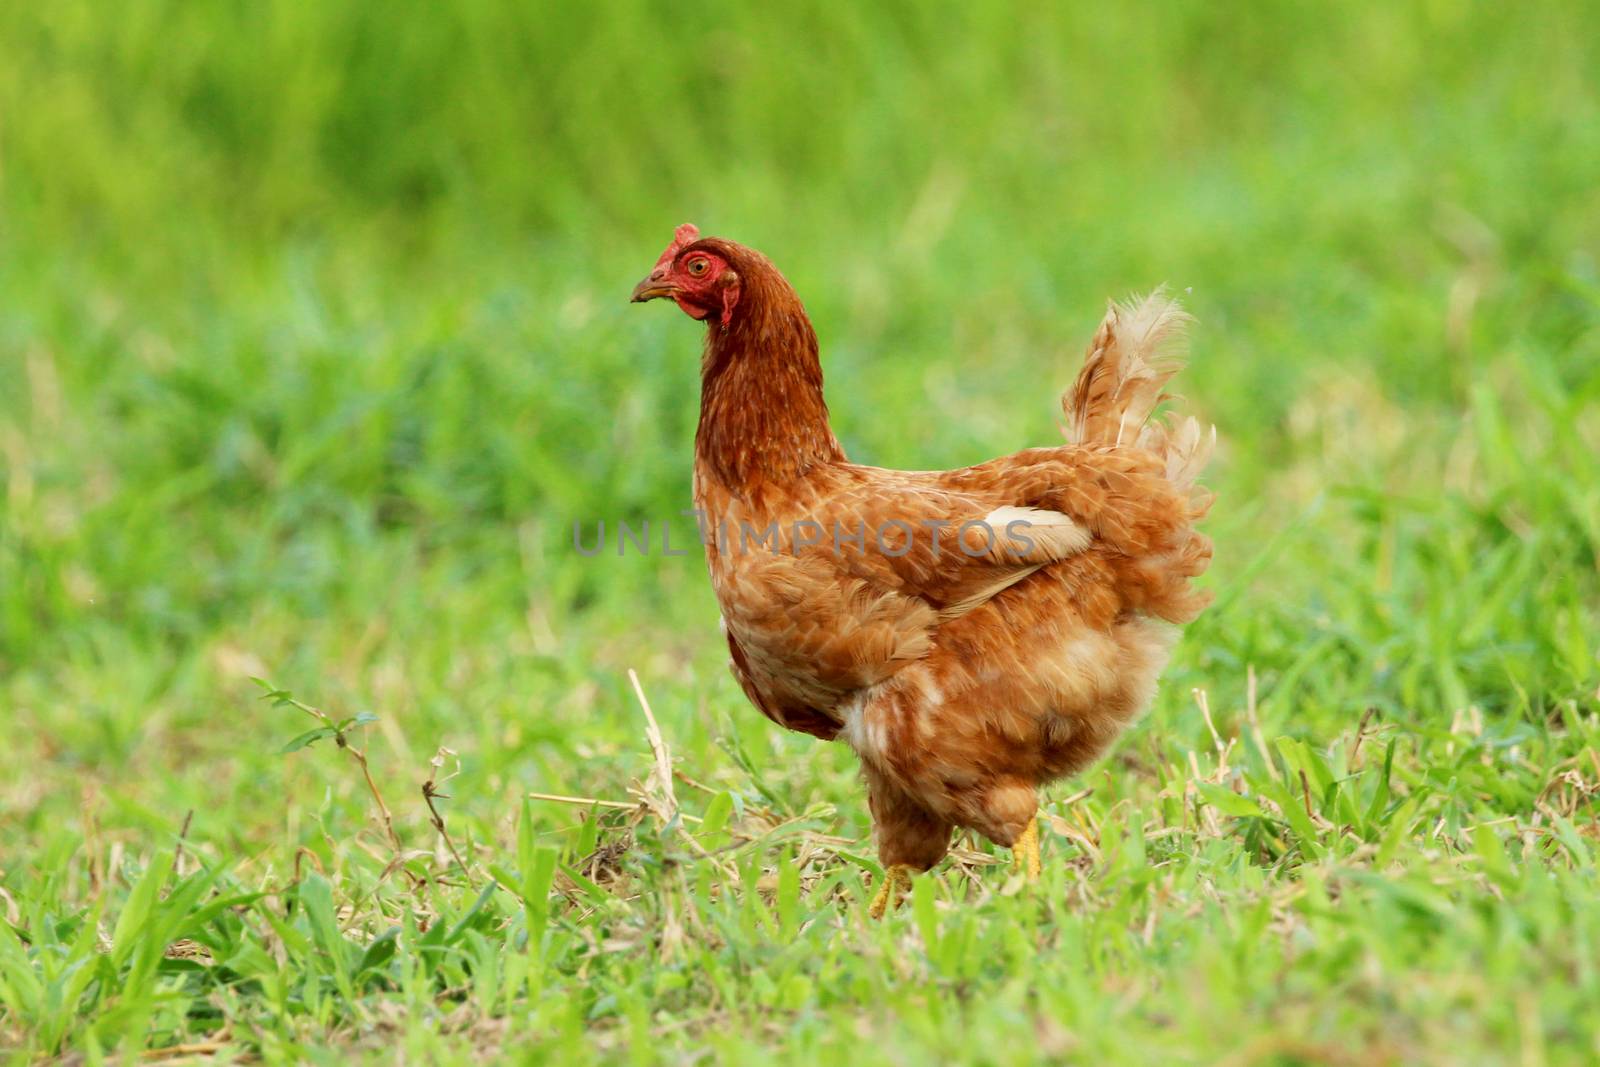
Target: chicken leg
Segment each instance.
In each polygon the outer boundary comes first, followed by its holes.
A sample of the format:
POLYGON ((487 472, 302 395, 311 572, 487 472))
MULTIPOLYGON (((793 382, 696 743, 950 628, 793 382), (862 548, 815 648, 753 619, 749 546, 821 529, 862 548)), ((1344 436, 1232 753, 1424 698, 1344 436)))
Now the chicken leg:
POLYGON ((1031 817, 1020 836, 1012 843, 1012 874, 1022 874, 1029 883, 1037 882, 1041 878, 1042 866, 1036 820, 1031 817))
POLYGON ((934 814, 889 780, 877 765, 867 761, 863 766, 878 845, 878 857, 884 869, 884 877, 869 907, 869 915, 876 920, 898 903, 900 894, 909 889, 912 874, 931 870, 947 853, 952 825, 934 814))
POLYGON ((880 919, 890 910, 898 906, 901 894, 911 888, 911 878, 915 868, 905 864, 890 864, 885 870, 883 879, 868 909, 869 917, 875 920, 880 919))

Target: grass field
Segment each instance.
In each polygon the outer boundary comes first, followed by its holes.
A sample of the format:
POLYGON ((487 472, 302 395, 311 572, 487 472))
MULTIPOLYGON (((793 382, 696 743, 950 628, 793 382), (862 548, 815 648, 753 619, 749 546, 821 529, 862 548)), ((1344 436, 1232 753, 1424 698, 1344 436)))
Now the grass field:
POLYGON ((745 5, 298 4, 60 3, 0 5, 0 1047, 21 1062, 190 1057, 218 1062, 885 1063, 1566 1064, 1600 1060, 1600 22, 1592 5, 1399 4, 1350 9, 1078 5, 1054 14, 962 4, 781 12, 745 5), (575 553, 572 523, 663 520, 687 506, 700 330, 670 308, 625 303, 678 222, 764 249, 795 281, 819 327, 836 429, 854 458, 887 466, 950 467, 1055 439, 1056 400, 1108 298, 1169 282, 1199 318, 1183 393, 1219 430, 1213 609, 1187 631, 1153 710, 1102 765, 1048 794, 1043 884, 1018 892, 995 849, 970 841, 883 924, 865 918, 876 855, 851 753, 770 728, 730 679, 700 558, 575 553), (347 737, 283 751, 319 724, 317 708, 347 737), (657 752, 629 668, 660 724, 657 752))

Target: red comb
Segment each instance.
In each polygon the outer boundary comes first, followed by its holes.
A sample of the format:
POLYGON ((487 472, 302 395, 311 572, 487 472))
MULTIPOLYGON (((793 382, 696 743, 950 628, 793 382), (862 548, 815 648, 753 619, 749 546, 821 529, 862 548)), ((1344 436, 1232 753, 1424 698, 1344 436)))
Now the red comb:
POLYGON ((655 267, 660 268, 670 264, 676 257, 681 250, 699 239, 700 235, 696 226, 688 222, 676 228, 672 241, 656 262, 655 267))

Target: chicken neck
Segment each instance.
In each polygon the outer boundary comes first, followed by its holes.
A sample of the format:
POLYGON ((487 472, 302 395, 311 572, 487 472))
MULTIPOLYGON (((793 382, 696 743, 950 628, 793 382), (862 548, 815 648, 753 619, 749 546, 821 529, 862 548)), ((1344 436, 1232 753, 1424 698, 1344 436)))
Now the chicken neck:
POLYGON ((742 292, 736 313, 727 326, 710 320, 702 368, 701 412, 695 440, 697 468, 721 481, 740 497, 759 484, 793 484, 820 465, 843 461, 846 456, 830 429, 816 335, 797 297, 776 270, 742 270, 742 292))

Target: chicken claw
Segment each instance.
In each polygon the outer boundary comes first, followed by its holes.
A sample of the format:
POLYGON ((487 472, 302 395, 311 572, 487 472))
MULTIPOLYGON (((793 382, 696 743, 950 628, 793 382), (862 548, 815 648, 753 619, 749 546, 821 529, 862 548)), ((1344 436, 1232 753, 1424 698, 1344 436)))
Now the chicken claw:
POLYGON ((1026 880, 1030 883, 1038 881, 1041 875, 1042 867, 1036 820, 1030 819, 1022 833, 1012 845, 1012 874, 1025 874, 1026 880))
POLYGON ((892 908, 898 906, 901 893, 910 889, 913 870, 912 866, 901 864, 892 864, 886 868, 884 877, 868 909, 869 918, 880 919, 892 908))

